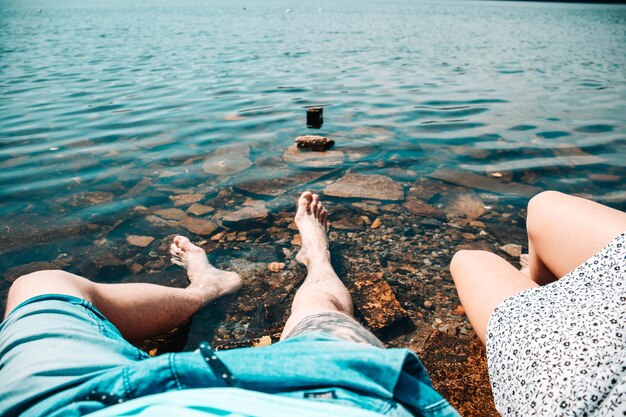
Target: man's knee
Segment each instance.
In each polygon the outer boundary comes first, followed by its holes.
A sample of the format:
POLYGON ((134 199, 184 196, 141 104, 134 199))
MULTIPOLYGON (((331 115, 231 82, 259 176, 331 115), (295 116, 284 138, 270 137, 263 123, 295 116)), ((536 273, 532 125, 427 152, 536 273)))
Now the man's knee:
POLYGON ((41 270, 22 276, 15 280, 10 289, 7 300, 7 312, 9 312, 19 304, 33 297, 48 294, 60 294, 73 296, 89 300, 91 297, 91 291, 93 284, 89 281, 76 275, 60 270, 41 270))

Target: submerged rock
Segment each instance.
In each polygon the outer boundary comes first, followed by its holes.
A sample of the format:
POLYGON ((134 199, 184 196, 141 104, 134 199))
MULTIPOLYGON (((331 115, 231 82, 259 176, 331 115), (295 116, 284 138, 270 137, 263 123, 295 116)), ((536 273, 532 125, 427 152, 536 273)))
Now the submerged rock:
POLYGON ((440 217, 442 213, 438 209, 415 197, 409 196, 403 205, 403 207, 413 214, 418 216, 429 217, 440 217))
POLYGON ((245 182, 236 186, 237 188, 249 193, 268 196, 279 196, 299 186, 308 184, 333 171, 305 171, 294 173, 286 171, 275 174, 282 175, 275 178, 254 180, 245 182))
POLYGON ((59 269, 59 267, 53 263, 42 261, 38 261, 25 264, 14 267, 8 270, 3 274, 6 281, 11 283, 21 276, 29 274, 38 271, 44 270, 59 269))
POLYGON ((363 221, 359 218, 354 218, 350 216, 345 216, 341 218, 332 222, 331 227, 335 229, 350 230, 355 230, 363 228, 363 221))
POLYGON ((471 188, 488 191, 500 194, 519 196, 530 198, 543 190, 540 188, 519 183, 502 181, 496 178, 476 174, 468 172, 464 172, 445 169, 440 169, 429 174, 428 177, 455 184, 471 188))
POLYGON ((285 263, 279 262, 273 262, 268 265, 268 270, 273 273, 276 273, 282 271, 285 267, 285 263))
POLYGON ((163 219, 170 220, 179 220, 183 219, 187 217, 184 211, 180 209, 174 208, 170 208, 168 209, 164 209, 155 211, 154 214, 163 219))
POLYGON ((519 258, 522 253, 522 247, 521 245, 513 244, 505 244, 507 245, 500 246, 499 249, 511 256, 517 258, 519 258))
POLYGON ((385 176, 379 175, 369 175, 348 173, 334 183, 326 187, 323 191, 325 195, 343 198, 358 198, 395 201, 404 199, 404 195, 402 185, 385 176))
POLYGON ((250 152, 250 147, 246 145, 230 145, 218 149, 211 155, 207 157, 202 165, 202 169, 206 174, 223 175, 231 175, 249 168, 252 164, 249 158, 250 152))
POLYGON ((195 193, 185 193, 181 194, 175 195, 168 197, 173 201, 175 206, 189 205, 197 202, 205 198, 205 194, 195 193))
POLYGON ((300 166, 310 168, 321 168, 334 167, 343 164, 344 157, 344 153, 340 151, 334 150, 322 152, 312 151, 302 151, 295 146, 291 146, 283 153, 283 159, 287 162, 300 166))
POLYGON ((205 214, 209 213, 215 210, 215 208, 197 203, 193 203, 187 210, 187 213, 192 214, 196 216, 201 216, 205 214))
POLYGON ((217 228, 216 224, 208 220, 203 219, 194 217, 187 217, 181 222, 181 226, 194 234, 204 236, 212 234, 217 228))
POLYGON ((442 199, 442 203, 444 204, 446 215, 450 218, 462 218, 469 222, 483 215, 486 211, 484 203, 474 192, 472 191, 456 195, 448 196, 442 199))
POLYGON ((118 280, 127 274, 128 270, 126 265, 117 257, 111 254, 104 254, 85 259, 78 267, 83 275, 89 278, 96 278, 108 280, 118 280))
POLYGON ((377 333, 383 333, 400 324, 410 320, 407 312, 400 304, 396 298, 390 286, 379 276, 371 273, 370 275, 358 277, 353 283, 349 289, 353 296, 354 303, 368 328, 377 333))
POLYGON ((146 247, 155 240, 155 238, 150 236, 128 235, 126 238, 127 242, 131 245, 141 247, 146 247))
POLYGON ((238 229, 246 228, 255 225, 259 226, 259 223, 264 223, 268 218, 269 213, 264 205, 256 205, 248 207, 244 207, 234 212, 226 214, 222 219, 222 223, 226 226, 238 229))
POLYGON ((334 140, 322 136, 314 135, 303 135, 305 136, 300 136, 295 139, 296 146, 298 148, 316 151, 325 151, 331 148, 335 144, 334 140))
POLYGON ((110 192, 96 191, 94 192, 81 192, 71 195, 68 200, 68 204, 73 207, 87 207, 101 204, 113 201, 113 194, 110 192))

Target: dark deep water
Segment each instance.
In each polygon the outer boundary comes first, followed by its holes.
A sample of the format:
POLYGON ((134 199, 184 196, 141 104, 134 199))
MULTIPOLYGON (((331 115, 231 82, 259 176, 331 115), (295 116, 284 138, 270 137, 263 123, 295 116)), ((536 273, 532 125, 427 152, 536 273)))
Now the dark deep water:
MULTIPOLYGON (((287 229, 293 196, 304 189, 322 190, 349 170, 354 173, 385 175, 397 183, 408 198, 412 184, 445 167, 461 177, 468 172, 497 180, 583 195, 625 209, 624 175, 626 171, 626 6, 466 1, 315 1, 228 2, 208 1, 62 1, 13 0, 0 2, 0 266, 2 303, 17 266, 38 261, 104 281, 139 281, 169 282, 164 240, 173 233, 186 233, 196 240, 205 239, 215 256, 241 256, 255 263, 290 258, 283 254, 294 232, 287 229), (296 135, 321 134, 337 140, 333 153, 307 160, 289 150, 296 135), (222 219, 242 207, 261 208, 262 227, 222 219), (319 131, 305 128, 305 108, 324 105, 325 124, 319 131), (147 248, 127 245, 128 234, 155 237, 147 248), (279 239, 272 226, 290 233, 279 239), (188 211, 193 202, 210 208, 188 211), (253 232, 231 234, 243 228, 253 232)), ((485 205, 523 207, 527 197, 475 187, 485 205)), ((335 213, 364 214, 350 205, 356 200, 331 199, 335 213)), ((346 247, 363 245, 356 238, 346 247)), ((495 219, 506 226, 509 216, 495 219)), ((432 267, 445 271, 445 261, 432 267)), ((432 196, 423 199, 436 206, 432 196)))

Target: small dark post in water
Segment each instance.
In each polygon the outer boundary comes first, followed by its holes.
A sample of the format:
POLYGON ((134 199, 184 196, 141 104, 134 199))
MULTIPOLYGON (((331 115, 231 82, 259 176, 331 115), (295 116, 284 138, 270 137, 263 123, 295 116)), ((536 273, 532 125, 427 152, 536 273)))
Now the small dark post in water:
POLYGON ((323 107, 312 107, 307 109, 307 126, 314 128, 320 128, 323 123, 323 107))

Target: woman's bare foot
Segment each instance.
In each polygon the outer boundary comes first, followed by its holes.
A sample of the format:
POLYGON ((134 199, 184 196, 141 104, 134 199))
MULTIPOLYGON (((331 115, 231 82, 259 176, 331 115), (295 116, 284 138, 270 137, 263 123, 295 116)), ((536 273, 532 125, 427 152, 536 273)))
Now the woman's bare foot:
POLYGON ((191 243, 189 239, 183 236, 176 236, 173 241, 170 247, 170 253, 172 256, 172 263, 179 265, 187 269, 188 277, 191 283, 188 289, 196 289, 201 291, 204 297, 206 303, 210 302, 224 295, 232 293, 240 289, 242 285, 242 281, 238 274, 234 272, 230 272, 218 269, 210 264, 203 249, 191 243))
POLYGON ((327 218, 328 214, 326 209, 322 205, 317 194, 306 191, 299 198, 297 204, 297 211, 295 217, 295 222, 301 235, 302 247, 296 257, 297 261, 307 266, 313 263, 330 261, 329 245, 327 236, 328 226, 327 218))

